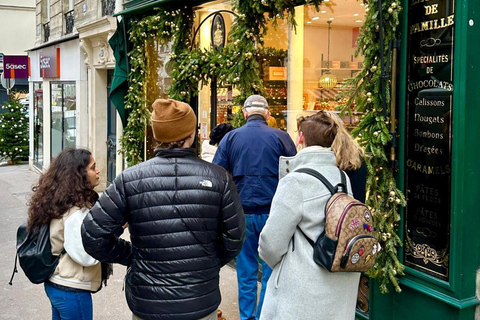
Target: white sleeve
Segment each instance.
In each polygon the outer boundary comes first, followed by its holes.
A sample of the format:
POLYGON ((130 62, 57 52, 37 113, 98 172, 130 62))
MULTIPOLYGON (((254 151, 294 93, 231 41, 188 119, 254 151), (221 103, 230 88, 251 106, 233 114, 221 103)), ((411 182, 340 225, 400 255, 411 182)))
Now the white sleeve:
POLYGON ((82 209, 76 211, 72 214, 66 218, 65 222, 64 235, 64 247, 69 256, 76 262, 81 265, 86 267, 95 265, 99 263, 99 261, 90 256, 85 250, 83 246, 81 232, 81 227, 83 220, 87 214, 89 210, 87 209, 82 209))

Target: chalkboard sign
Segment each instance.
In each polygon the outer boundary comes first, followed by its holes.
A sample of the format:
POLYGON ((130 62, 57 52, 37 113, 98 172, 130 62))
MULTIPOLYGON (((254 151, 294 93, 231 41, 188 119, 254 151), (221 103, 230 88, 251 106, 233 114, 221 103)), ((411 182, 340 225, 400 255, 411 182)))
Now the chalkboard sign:
POLYGON ((405 175, 407 203, 405 218, 405 232, 404 261, 405 265, 448 282, 449 276, 451 185, 451 149, 453 81, 454 17, 454 0, 410 0, 408 13, 408 41, 407 99, 406 118, 406 165, 405 175))

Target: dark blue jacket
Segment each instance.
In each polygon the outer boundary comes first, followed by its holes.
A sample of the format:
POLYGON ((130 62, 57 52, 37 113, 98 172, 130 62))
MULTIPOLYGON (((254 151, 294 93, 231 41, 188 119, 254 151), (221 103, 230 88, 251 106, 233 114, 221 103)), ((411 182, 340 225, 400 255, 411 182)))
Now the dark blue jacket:
POLYGON ((233 175, 233 180, 237 186, 245 214, 268 214, 270 210, 270 205, 278 183, 279 160, 280 156, 294 156, 296 153, 295 145, 289 135, 285 132, 268 126, 265 120, 259 115, 253 115, 248 118, 247 122, 244 126, 230 132, 222 139, 212 162, 226 168, 233 175))

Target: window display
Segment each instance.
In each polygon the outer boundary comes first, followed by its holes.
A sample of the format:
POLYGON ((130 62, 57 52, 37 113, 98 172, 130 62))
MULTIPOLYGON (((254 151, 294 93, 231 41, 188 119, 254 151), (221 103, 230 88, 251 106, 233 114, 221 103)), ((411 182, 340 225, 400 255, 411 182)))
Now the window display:
MULTIPOLYGON (((364 19, 364 8, 363 3, 356 2, 335 4, 335 9, 330 2, 324 2, 321 7, 321 11, 317 12, 313 5, 305 6, 304 21, 304 79, 303 110, 307 113, 314 113, 320 110, 340 111, 345 108, 348 100, 348 93, 350 89, 345 82, 363 68, 361 56, 355 56, 355 50, 357 49, 356 40, 359 34, 359 29, 364 19), (312 39, 319 39, 313 42, 312 39)), ((345 123, 350 128, 356 126, 360 114, 355 111, 355 103, 349 106, 353 114, 342 117, 345 123)))
POLYGON ((51 83, 51 155, 52 159, 56 157, 63 149, 76 146, 76 88, 74 83, 51 83))

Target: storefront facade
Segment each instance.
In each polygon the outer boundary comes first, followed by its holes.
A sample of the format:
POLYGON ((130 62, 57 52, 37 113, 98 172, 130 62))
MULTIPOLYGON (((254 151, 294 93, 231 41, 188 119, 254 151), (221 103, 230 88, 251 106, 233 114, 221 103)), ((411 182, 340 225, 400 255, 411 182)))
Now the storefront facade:
MULTIPOLYGON (((394 64, 398 70, 387 84, 393 83, 389 92, 396 104, 391 121, 397 124, 390 162, 396 185, 405 197, 405 206, 392 227, 403 245, 396 250, 398 259, 405 267, 400 282, 402 293, 397 293, 390 285, 388 294, 381 294, 379 280, 364 278, 359 289, 358 319, 477 319, 480 315, 478 308, 480 244, 476 229, 480 222, 475 201, 480 195, 480 184, 475 178, 478 173, 475 164, 480 133, 474 121, 480 116, 478 107, 480 96, 476 87, 478 63, 475 56, 480 38, 478 15, 480 5, 477 1, 404 0, 399 2, 387 1, 386 16, 400 14, 400 24, 396 26, 400 39, 394 64)), ((353 112, 343 118, 347 126, 355 128, 364 114, 348 98, 348 78, 367 68, 373 74, 378 66, 364 65, 364 57, 355 54, 358 36, 365 21, 365 14, 373 5, 365 7, 362 2, 353 1, 324 1, 318 11, 311 5, 298 6, 295 11, 296 31, 292 30, 286 20, 278 20, 276 29, 270 23, 268 33, 263 36, 263 48, 255 58, 260 75, 275 121, 272 125, 287 132, 296 139, 296 117, 324 110, 341 110, 347 105, 353 112)), ((197 96, 184 95, 198 114, 199 140, 208 139, 209 130, 218 123, 235 120, 240 104, 236 98, 244 93, 238 91, 235 78, 222 82, 222 73, 202 78, 197 96)), ((192 9, 195 14, 193 45, 208 50, 223 44, 238 16, 232 9, 230 1, 184 1, 185 9, 192 9)), ((152 78, 145 78, 158 86, 145 89, 145 106, 159 96, 168 96, 168 87, 174 85, 180 75, 170 70, 171 46, 154 44, 145 53, 145 64, 155 68, 152 78)), ((155 15, 157 6, 170 9, 171 1, 131 1, 126 2, 122 14, 130 28, 144 16, 155 15)), ((384 201, 403 203, 393 192, 384 201)), ((394 236, 382 232, 386 246, 394 236)), ((127 44, 127 51, 136 50, 131 39, 127 44)), ((364 92, 365 100, 370 99, 371 92, 364 92)), ((382 197, 372 189, 370 196, 382 197)), ((382 166, 374 169, 382 172, 382 166)), ((246 51, 245 59, 251 58, 246 51)), ((148 132, 146 147, 148 151, 148 132)))
POLYGON ((31 164, 39 170, 44 170, 63 148, 79 146, 88 146, 88 133, 87 92, 87 76, 85 68, 81 68, 83 61, 79 47, 79 40, 76 38, 71 40, 35 50, 29 52, 31 66, 30 87, 31 115, 31 124, 30 139, 32 154, 31 164))

